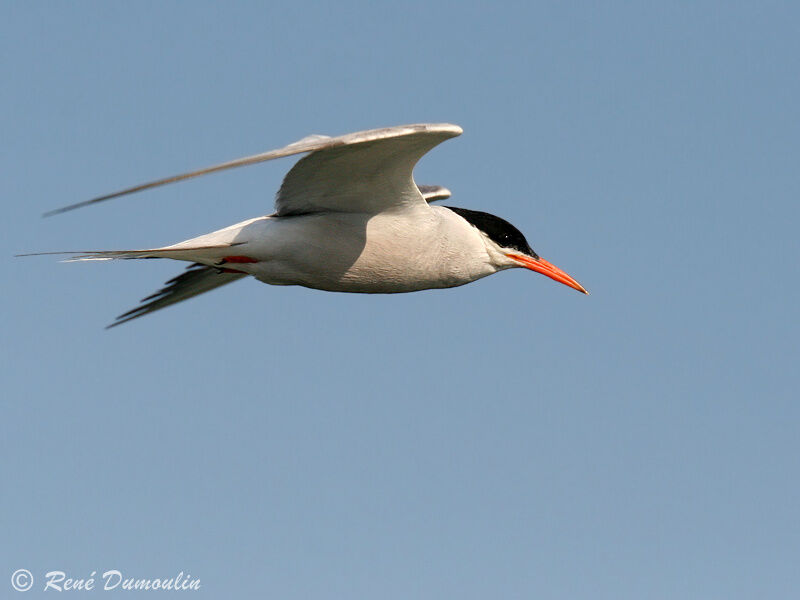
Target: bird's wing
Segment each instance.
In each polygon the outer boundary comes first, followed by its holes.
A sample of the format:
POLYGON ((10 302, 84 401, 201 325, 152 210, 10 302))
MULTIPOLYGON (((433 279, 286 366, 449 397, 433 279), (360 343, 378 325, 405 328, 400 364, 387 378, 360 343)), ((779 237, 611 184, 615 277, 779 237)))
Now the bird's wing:
POLYGON ((418 188, 423 197, 428 203, 451 198, 451 191, 445 187, 437 185, 424 185, 418 184, 418 188))
POLYGON ((110 324, 107 328, 110 328, 161 309, 245 277, 247 274, 225 272, 220 269, 199 264, 192 264, 182 273, 167 282, 164 287, 153 294, 143 299, 141 305, 117 317, 114 323, 110 324))
POLYGON ((462 130, 458 126, 446 124, 419 124, 367 131, 331 139, 327 147, 317 149, 298 161, 285 177, 276 198, 276 214, 284 216, 327 211, 377 213, 390 208, 425 203, 425 199, 413 180, 412 171, 419 159, 432 148, 445 140, 460 134, 462 130))
MULTIPOLYGON (((459 135, 463 131, 458 126, 446 124, 417 124, 364 131, 335 137, 312 135, 279 149, 237 159, 201 169, 145 183, 47 212, 45 216, 56 214, 171 183, 225 170, 298 154, 309 153, 327 155, 330 160, 328 171, 334 163, 347 169, 355 176, 371 174, 366 166, 359 167, 354 161, 360 160, 355 155, 362 155, 367 148, 375 147, 375 154, 370 157, 367 151, 367 161, 373 168, 384 171, 384 182, 390 182, 388 189, 405 179, 405 194, 410 195, 409 185, 412 167, 424 153, 445 139, 459 135), (350 163, 345 159, 350 156, 350 163)), ((310 164, 300 167, 302 160, 295 167, 284 182, 286 194, 277 201, 292 213, 291 206, 301 200, 292 194, 302 192, 300 173, 310 164)), ((318 194, 324 190, 319 178, 307 172, 308 182, 318 194)), ((341 179, 349 177, 349 173, 334 173, 331 178, 341 184, 341 179)), ((315 159, 324 165, 326 161, 322 157, 315 159)))

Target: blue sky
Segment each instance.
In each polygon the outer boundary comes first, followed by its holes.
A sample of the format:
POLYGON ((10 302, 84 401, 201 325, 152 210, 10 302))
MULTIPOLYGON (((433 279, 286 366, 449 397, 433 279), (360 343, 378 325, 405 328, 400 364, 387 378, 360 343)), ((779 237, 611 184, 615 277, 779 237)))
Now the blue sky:
POLYGON ((0 195, 7 229, 2 239, 2 507, 1 590, 19 567, 30 570, 36 582, 25 598, 41 596, 45 572, 60 569, 79 579, 114 568, 136 578, 170 577, 184 570, 204 586, 191 597, 338 598, 788 598, 800 594, 798 343, 798 204, 800 140, 800 12, 793 3, 343 3, 3 3, 0 9, 0 122, 2 129, 0 195), (588 297, 524 270, 508 271, 458 289, 389 296, 346 295, 241 282, 110 331, 102 327, 184 267, 158 261, 63 265, 50 257, 12 258, 18 252, 148 247, 177 241, 269 211, 290 159, 203 178, 47 219, 41 212, 146 180, 284 145, 311 133, 336 134, 383 126, 426 121, 459 123, 466 133, 434 150, 416 169, 417 181, 446 185, 455 193, 450 204, 496 213, 522 229, 535 251, 573 275, 592 292, 588 297))

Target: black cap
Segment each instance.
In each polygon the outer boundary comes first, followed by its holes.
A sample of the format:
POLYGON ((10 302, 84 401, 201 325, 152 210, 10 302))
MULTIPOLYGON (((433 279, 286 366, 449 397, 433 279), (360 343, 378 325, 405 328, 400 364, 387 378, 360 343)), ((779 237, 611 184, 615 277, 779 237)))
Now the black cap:
POLYGON ((540 258, 532 249, 522 233, 515 227, 504 219, 488 213, 460 208, 452 207, 446 207, 459 215, 486 235, 500 247, 513 249, 537 259, 540 258))

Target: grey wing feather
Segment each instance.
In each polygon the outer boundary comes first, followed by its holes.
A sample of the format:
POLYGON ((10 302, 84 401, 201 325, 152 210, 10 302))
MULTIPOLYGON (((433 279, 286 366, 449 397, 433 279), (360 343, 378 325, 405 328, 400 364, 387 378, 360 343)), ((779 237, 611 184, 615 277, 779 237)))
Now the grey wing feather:
POLYGON ((286 175, 277 194, 275 203, 276 215, 289 216, 319 212, 346 212, 377 213, 388 209, 425 205, 425 201, 413 179, 412 171, 420 158, 439 143, 461 134, 461 127, 447 124, 419 124, 362 132, 328 140, 347 140, 309 153, 299 160, 286 175))
POLYGON ((216 268, 195 263, 189 266, 185 272, 168 281, 164 287, 153 294, 143 299, 141 305, 117 317, 114 323, 106 327, 110 328, 148 314, 237 280, 246 276, 246 274, 223 272, 216 268))
POLYGON ((312 135, 279 149, 252 155, 196 170, 145 183, 46 212, 44 216, 54 215, 114 198, 203 175, 289 156, 346 146, 350 146, 398 137, 429 133, 435 135, 441 135, 443 139, 460 135, 461 127, 448 124, 416 124, 363 131, 335 137, 312 135))

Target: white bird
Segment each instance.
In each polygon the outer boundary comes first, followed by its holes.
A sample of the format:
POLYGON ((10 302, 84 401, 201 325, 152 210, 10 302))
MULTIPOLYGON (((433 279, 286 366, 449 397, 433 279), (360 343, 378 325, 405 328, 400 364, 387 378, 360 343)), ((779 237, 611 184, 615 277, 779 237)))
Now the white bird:
POLYGON ((52 211, 58 213, 146 189, 218 171, 307 152, 286 175, 277 194, 274 213, 249 220, 169 246, 140 250, 78 252, 71 260, 166 258, 191 262, 186 271, 169 281, 161 290, 143 300, 141 305, 117 317, 112 327, 248 276, 272 285, 298 285, 328 291, 364 293, 395 293, 460 286, 508 268, 525 267, 587 294, 586 290, 565 272, 536 255, 520 231, 505 220, 484 212, 428 204, 451 196, 449 190, 440 186, 417 186, 411 172, 420 158, 436 145, 463 132, 459 126, 449 124, 416 124, 364 131, 336 137, 310 136, 282 148, 148 183, 52 211))

